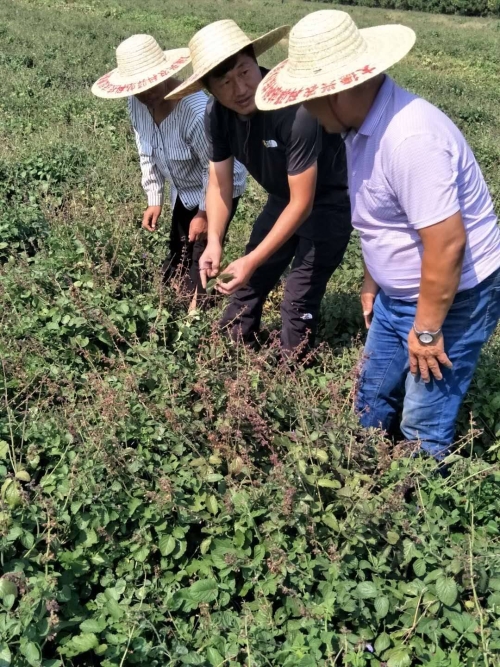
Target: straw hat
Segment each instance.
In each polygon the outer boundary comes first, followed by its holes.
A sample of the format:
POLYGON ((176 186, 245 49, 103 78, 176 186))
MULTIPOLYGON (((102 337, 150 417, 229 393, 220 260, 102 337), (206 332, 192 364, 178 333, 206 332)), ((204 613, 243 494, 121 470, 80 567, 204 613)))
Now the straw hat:
POLYGON ((380 74, 400 60, 409 52, 415 42, 416 36, 410 28, 398 24, 380 26, 359 30, 348 13, 335 10, 322 10, 310 14, 302 19, 292 28, 289 38, 289 58, 270 71, 259 85, 256 95, 256 106, 262 110, 271 110, 344 91, 380 74))
POLYGON ((191 62, 188 48, 175 49, 164 52, 152 36, 140 34, 132 36, 121 43, 116 50, 117 68, 101 77, 92 87, 92 91, 96 96, 104 98, 119 98, 140 93, 155 86, 173 76, 191 62))
POLYGON ((193 70, 193 74, 182 84, 169 94, 165 99, 178 99, 202 89, 203 85, 201 79, 217 66, 249 45, 253 45, 254 51, 257 57, 272 47, 288 34, 291 26, 281 26, 254 40, 250 39, 233 20, 221 20, 210 24, 198 31, 189 42, 193 70))

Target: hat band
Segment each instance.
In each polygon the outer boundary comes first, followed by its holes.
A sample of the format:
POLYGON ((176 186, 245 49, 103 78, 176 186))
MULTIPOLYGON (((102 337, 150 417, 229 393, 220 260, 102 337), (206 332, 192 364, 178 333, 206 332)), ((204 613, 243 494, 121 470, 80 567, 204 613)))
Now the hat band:
POLYGON ((116 82, 116 79, 122 78, 121 73, 115 70, 106 74, 97 81, 95 85, 102 91, 111 94, 118 94, 127 93, 134 94, 151 87, 171 76, 172 72, 174 72, 189 61, 189 56, 181 56, 169 66, 163 68, 159 71, 141 79, 134 81, 126 81, 116 82), (111 80, 114 78, 115 82, 111 80))
MULTIPOLYGON (((323 95, 334 94, 338 86, 352 85, 354 83, 362 83, 363 79, 367 77, 372 77, 378 68, 374 65, 368 64, 355 69, 351 72, 339 76, 331 75, 331 78, 321 83, 315 83, 294 88, 288 87, 284 88, 277 83, 279 73, 288 62, 284 61, 273 70, 266 78, 262 86, 262 97, 268 102, 273 102, 277 104, 291 104, 300 98, 307 99, 314 96, 323 95)), ((308 75, 313 76, 312 71, 308 75)))

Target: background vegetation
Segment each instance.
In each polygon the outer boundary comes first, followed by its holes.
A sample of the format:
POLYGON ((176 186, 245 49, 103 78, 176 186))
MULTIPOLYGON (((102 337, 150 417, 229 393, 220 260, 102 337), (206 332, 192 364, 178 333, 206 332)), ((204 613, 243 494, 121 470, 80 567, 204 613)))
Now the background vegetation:
MULTIPOLYGON (((499 0, 343 0, 342 4, 349 5, 356 5, 366 7, 376 7, 448 14, 456 14, 470 16, 500 15, 500 4, 499 0)), ((331 0, 323 0, 328 3, 331 0)))
MULTIPOLYGON (((213 329, 217 314, 187 316, 183 296, 161 286, 157 270, 165 253, 169 211, 154 238, 139 229, 144 202, 125 103, 96 100, 89 92, 90 83, 114 65, 114 49, 123 38, 140 31, 154 34, 166 48, 184 45, 196 29, 217 18, 233 17, 253 36, 325 5, 257 0, 208 0, 187 6, 179 0, 61 2, 57 0, 4 0, 0 5, 0 297, 3 307, 0 317, 0 667, 223 665, 307 667, 316 665, 468 667, 497 665, 500 648, 500 422, 499 335, 488 345, 460 420, 458 453, 445 480, 430 462, 411 458, 404 444, 394 448, 376 432, 361 432, 351 409, 363 334, 358 302, 361 269, 358 243, 354 240, 344 264, 332 281, 323 309, 322 346, 311 368, 289 368, 279 363, 275 343, 255 353, 227 345, 213 329)), ((456 121, 473 145, 497 203, 500 185, 499 22, 354 8, 353 17, 363 26, 390 21, 410 24, 418 33, 417 47, 392 73, 399 82, 435 102, 456 121)), ((251 183, 231 230, 227 254, 239 254, 263 196, 251 183)), ((278 321, 279 289, 265 313, 271 340, 278 321)), ((285 55, 281 46, 262 61, 270 65, 285 55)))

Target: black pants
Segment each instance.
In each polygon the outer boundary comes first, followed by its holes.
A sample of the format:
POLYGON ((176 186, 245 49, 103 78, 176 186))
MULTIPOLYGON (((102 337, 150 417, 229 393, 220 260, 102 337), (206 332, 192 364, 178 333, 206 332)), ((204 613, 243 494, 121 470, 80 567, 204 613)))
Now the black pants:
MULTIPOLYGON (((189 228, 192 220, 198 212, 198 207, 191 209, 185 208, 178 195, 174 208, 172 216, 169 250, 169 254, 162 266, 163 276, 166 282, 177 276, 184 280, 187 289, 191 294, 197 288, 198 294, 206 293, 201 283, 199 267, 199 261, 206 247, 206 239, 189 242, 189 228)), ((239 197, 233 199, 233 203, 229 223, 233 219, 239 202, 239 197)))
MULTIPOLYGON (((221 326, 229 328, 232 338, 242 337, 246 342, 253 342, 259 330, 264 302, 270 292, 277 284, 282 274, 291 262, 291 269, 286 281, 284 298, 281 307, 282 324, 281 337, 282 348, 289 351, 298 347, 306 340, 308 345, 313 345, 317 329, 320 306, 328 281, 344 256, 352 229, 348 207, 344 211, 325 206, 315 208, 311 216, 317 216, 313 229, 325 229, 316 240, 295 234, 266 262, 256 270, 248 284, 234 294, 221 319, 221 326)), ((265 237, 287 204, 270 197, 254 225, 245 253, 250 253, 265 237)))

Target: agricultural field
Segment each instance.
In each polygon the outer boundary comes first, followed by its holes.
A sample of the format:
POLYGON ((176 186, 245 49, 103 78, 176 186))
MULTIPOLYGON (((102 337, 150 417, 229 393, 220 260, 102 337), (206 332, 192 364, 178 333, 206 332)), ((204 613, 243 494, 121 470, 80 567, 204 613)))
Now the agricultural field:
MULTIPOLYGON (((362 258, 355 238, 323 304, 320 349, 309 367, 283 365, 278 359, 274 332, 279 322, 279 289, 265 310, 270 343, 257 352, 231 346, 218 335, 215 325, 220 309, 188 315, 185 299, 160 284, 159 267, 166 253, 168 212, 154 237, 139 228, 144 206, 137 155, 123 102, 98 100, 89 93, 93 80, 114 66, 116 45, 132 33, 150 32, 164 48, 184 46, 195 31, 217 18, 234 18, 252 37, 329 5, 288 0, 142 0, 1 0, 0 11, 0 362, 0 667, 126 667, 131 666, 306 667, 344 665, 352 667, 496 667, 500 658, 500 333, 488 345, 460 418, 457 451, 446 479, 437 474, 433 462, 410 457, 404 445, 393 447, 377 432, 360 430, 351 403, 364 335, 358 298, 362 258)), ((500 21, 349 7, 359 26, 400 21, 417 30, 417 47, 392 73, 396 80, 444 109, 464 131, 481 164, 497 206, 500 201, 500 21)), ((250 184, 229 233, 228 258, 240 254, 263 195, 250 184)), ((281 44, 263 58, 261 64, 273 65, 286 54, 281 44)))

